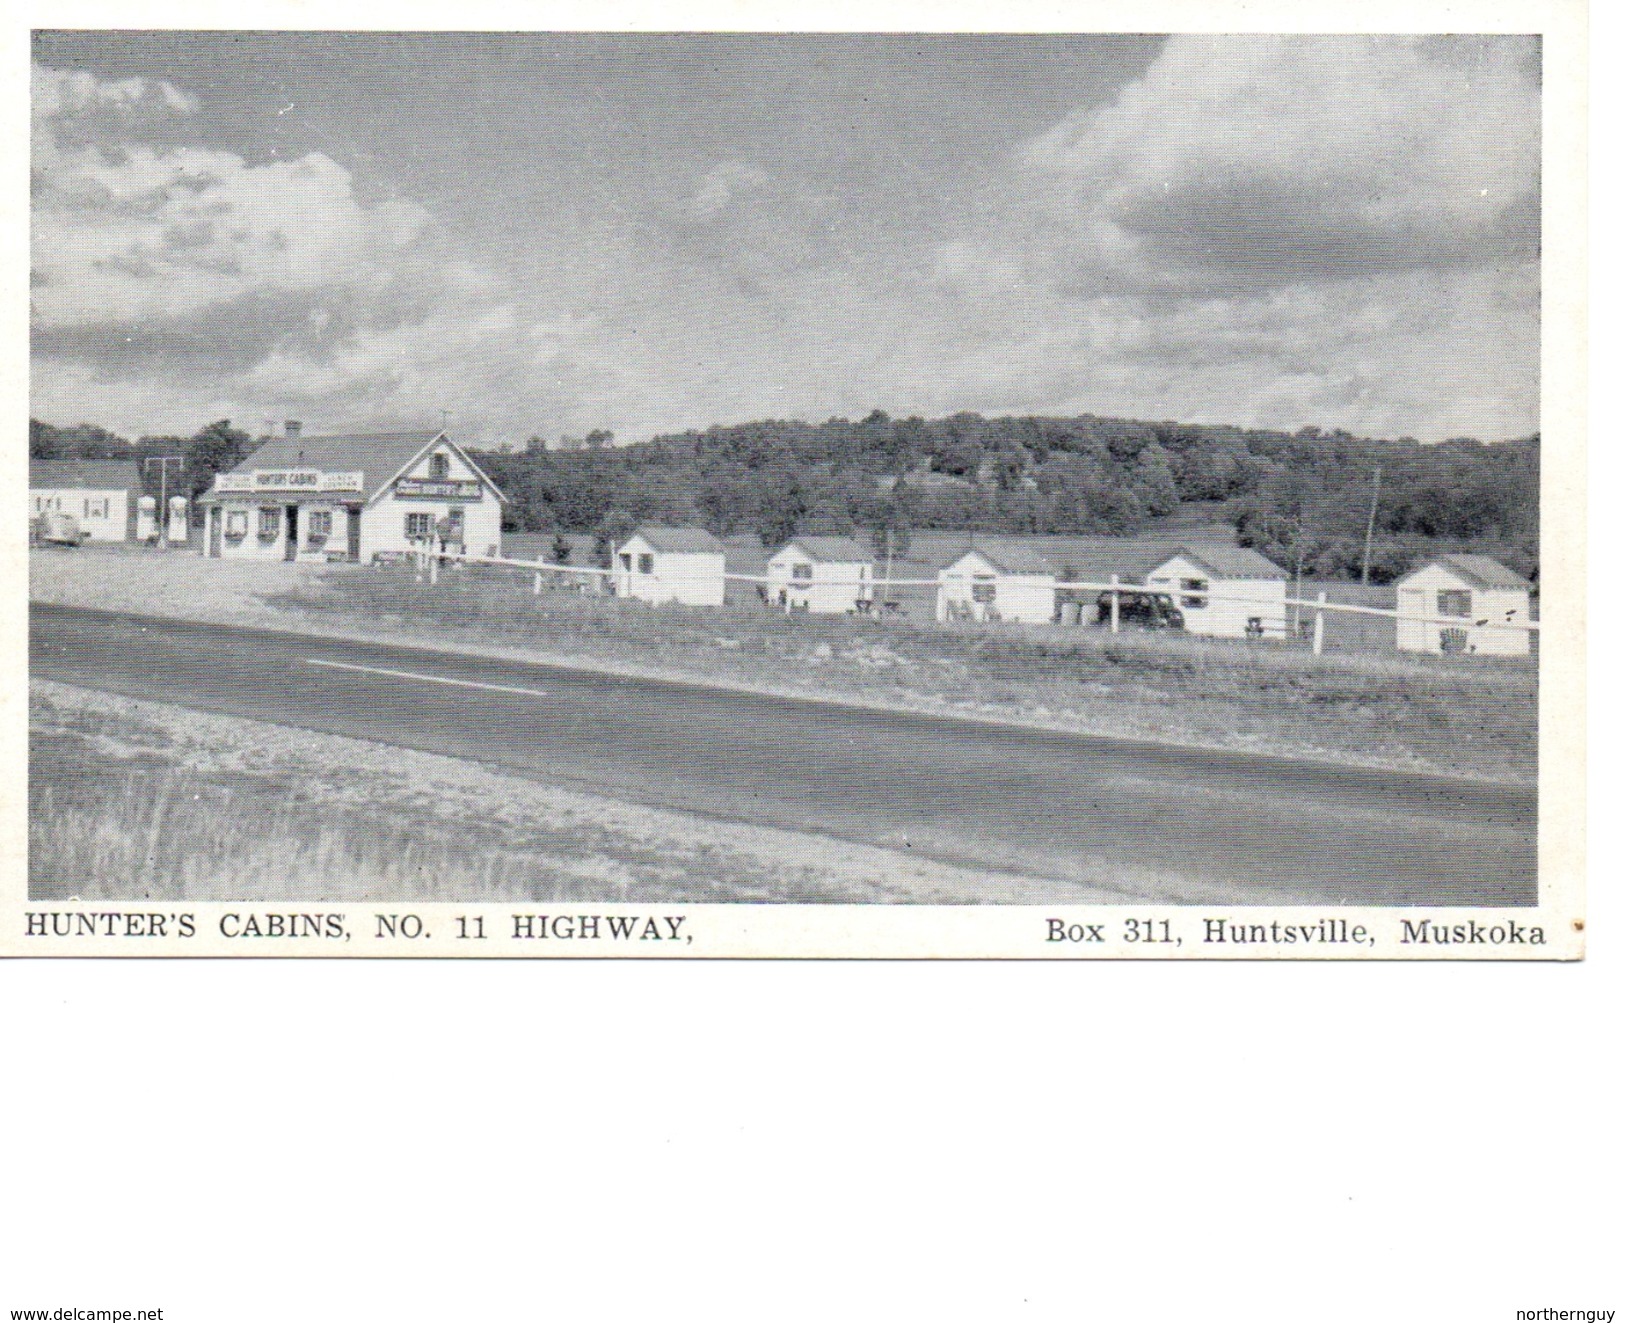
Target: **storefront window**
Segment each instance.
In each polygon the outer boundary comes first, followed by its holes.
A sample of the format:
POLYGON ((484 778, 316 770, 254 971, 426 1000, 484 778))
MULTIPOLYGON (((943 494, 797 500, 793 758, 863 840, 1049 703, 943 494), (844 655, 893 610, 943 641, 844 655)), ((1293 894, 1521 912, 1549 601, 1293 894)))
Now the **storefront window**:
POLYGON ((333 514, 331 510, 316 509, 309 511, 307 521, 307 536, 311 543, 322 541, 332 535, 333 514))
POLYGON ((415 512, 405 515, 405 535, 410 540, 422 540, 430 538, 433 532, 433 522, 432 515, 426 512, 415 512))
POLYGON ((258 535, 261 540, 271 540, 277 538, 281 532, 282 511, 273 505, 259 508, 259 528, 258 535))
POLYGON ((225 515, 224 533, 227 538, 237 539, 245 537, 248 530, 248 514, 246 510, 229 510, 225 515))

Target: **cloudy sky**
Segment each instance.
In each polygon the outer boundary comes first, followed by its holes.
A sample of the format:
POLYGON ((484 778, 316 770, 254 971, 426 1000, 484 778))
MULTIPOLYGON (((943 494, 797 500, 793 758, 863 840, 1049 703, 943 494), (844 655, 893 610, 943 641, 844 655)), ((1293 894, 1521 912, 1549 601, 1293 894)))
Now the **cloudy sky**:
POLYGON ((34 38, 31 411, 51 423, 98 422, 128 435, 188 433, 221 416, 258 431, 265 419, 301 418, 310 432, 437 425, 446 409, 456 436, 490 445, 609 427, 620 439, 760 417, 1080 412, 1421 437, 1526 435, 1538 426, 1540 49, 1522 38, 535 36, 45 33, 34 38))

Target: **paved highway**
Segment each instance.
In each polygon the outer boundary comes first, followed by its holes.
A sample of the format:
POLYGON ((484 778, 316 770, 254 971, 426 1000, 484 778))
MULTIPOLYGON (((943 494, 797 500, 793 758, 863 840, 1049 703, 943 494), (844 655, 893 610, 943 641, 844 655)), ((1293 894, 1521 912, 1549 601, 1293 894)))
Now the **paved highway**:
POLYGON ((130 696, 467 758, 528 777, 633 801, 875 844, 948 861, 1121 890, 1125 898, 1376 904, 1523 904, 1535 900, 1535 795, 1532 789, 891 713, 503 660, 35 604, 29 621, 32 675, 130 696))

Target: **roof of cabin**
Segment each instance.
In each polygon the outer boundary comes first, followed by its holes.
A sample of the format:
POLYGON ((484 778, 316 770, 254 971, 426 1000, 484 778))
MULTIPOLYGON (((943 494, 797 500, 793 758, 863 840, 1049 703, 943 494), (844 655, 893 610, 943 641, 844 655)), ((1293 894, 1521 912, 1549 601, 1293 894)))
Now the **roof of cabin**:
POLYGON ((1055 575, 1055 567, 1042 555, 1016 542, 978 536, 947 564, 952 565, 971 552, 979 554, 1000 572, 1013 575, 1055 575))
POLYGON ((706 530, 696 527, 639 526, 632 535, 641 538, 658 552, 676 554, 725 554, 725 547, 719 540, 706 530))
POLYGON ((793 537, 780 548, 781 552, 792 546, 799 548, 814 562, 849 564, 873 563, 873 555, 853 538, 845 536, 814 535, 793 537))
POLYGON ((1501 588, 1519 590, 1527 590, 1533 587, 1532 583, 1494 558, 1485 555, 1466 553, 1450 553, 1434 557, 1404 578, 1409 579, 1430 565, 1437 564, 1448 568, 1476 587, 1484 589, 1501 588))
POLYGON ((139 467, 134 462, 111 460, 48 460, 31 458, 29 462, 29 485, 31 489, 69 489, 105 492, 116 491, 139 493, 142 487, 139 467))
POLYGON ((1262 579, 1283 580, 1288 577, 1286 571, 1253 548, 1216 543, 1181 543, 1177 550, 1148 568, 1148 573, 1179 554, 1208 568, 1214 578, 1255 580, 1262 579))

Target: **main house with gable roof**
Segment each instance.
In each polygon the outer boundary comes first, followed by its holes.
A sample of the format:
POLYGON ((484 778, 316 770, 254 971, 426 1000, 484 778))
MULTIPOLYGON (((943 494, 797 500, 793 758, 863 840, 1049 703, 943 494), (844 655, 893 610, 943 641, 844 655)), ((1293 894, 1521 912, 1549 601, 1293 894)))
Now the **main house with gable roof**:
POLYGON ((1443 653, 1473 652, 1498 655, 1527 656, 1533 649, 1532 630, 1497 627, 1527 625, 1531 619, 1532 583, 1495 559, 1479 554, 1454 553, 1435 557, 1397 581, 1397 646, 1400 651, 1443 653))
POLYGON ((333 560, 365 562, 432 543, 459 546, 476 555, 500 554, 502 493, 462 448, 441 431, 304 436, 296 423, 288 423, 285 436, 268 441, 229 472, 217 475, 213 489, 198 500, 205 510, 204 556, 293 561, 333 560))
POLYGON ((1145 575, 1145 585, 1171 594, 1183 616, 1186 632, 1221 637, 1284 637, 1287 632, 1285 571, 1254 549, 1218 543, 1186 543, 1151 567, 1145 575))

